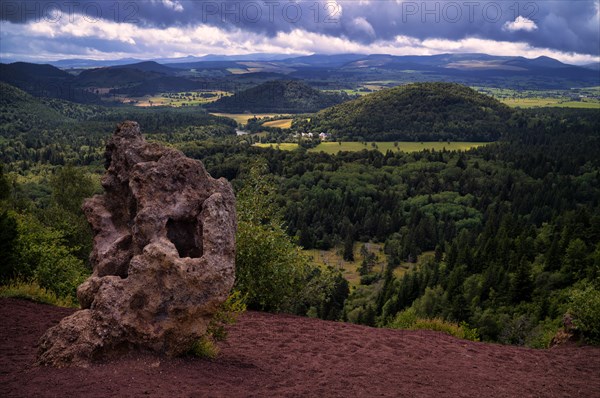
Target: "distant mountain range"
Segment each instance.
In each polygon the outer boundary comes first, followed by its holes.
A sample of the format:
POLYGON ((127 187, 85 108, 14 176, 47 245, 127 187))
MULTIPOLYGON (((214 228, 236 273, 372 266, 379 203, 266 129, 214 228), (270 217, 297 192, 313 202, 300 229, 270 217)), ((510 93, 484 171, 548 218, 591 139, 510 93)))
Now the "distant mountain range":
POLYGON ((212 56, 163 59, 159 62, 130 59, 115 61, 66 60, 44 65, 20 62, 0 65, 0 80, 17 87, 33 95, 58 98, 87 103, 100 102, 100 95, 121 94, 134 97, 165 92, 180 92, 206 88, 237 92, 273 80, 301 80, 314 88, 331 90, 354 89, 371 90, 368 86, 391 87, 408 83, 430 81, 452 82, 475 86, 537 90, 600 86, 600 71, 597 65, 573 66, 548 57, 529 59, 522 57, 503 57, 484 54, 444 54, 429 56, 396 56, 384 54, 363 55, 359 54, 292 56, 277 54, 250 54, 241 56, 212 56), (88 67, 102 61, 103 67, 88 67))
POLYGON ((600 71, 600 62, 596 62, 598 63, 593 63, 582 65, 581 66, 585 68, 597 71, 600 71))
POLYGON ((56 67, 65 69, 88 68, 92 68, 132 64, 151 61, 163 64, 170 64, 215 61, 271 61, 288 59, 295 55, 285 54, 255 53, 256 54, 236 55, 216 55, 210 54, 198 57, 190 55, 185 57, 171 58, 158 58, 147 60, 132 58, 126 58, 114 60, 73 59, 67 59, 55 61, 48 61, 47 63, 56 67))
MULTIPOLYGON (((301 56, 285 54, 256 53, 241 55, 215 55, 211 54, 199 57, 193 56, 174 58, 159 58, 148 60, 129 58, 114 60, 70 59, 46 62, 47 64, 63 69, 105 67, 136 64, 151 61, 162 64, 184 64, 221 61, 240 62, 248 61, 273 62, 299 66, 328 67, 340 67, 354 62, 362 61, 355 65, 381 66, 387 64, 416 64, 442 67, 450 63, 463 61, 467 67, 468 61, 480 61, 489 68, 499 68, 503 64, 514 61, 530 66, 535 65, 541 67, 566 67, 575 65, 565 64, 555 59, 543 56, 533 59, 528 59, 523 57, 501 56, 494 56, 477 53, 453 54, 443 54, 427 56, 398 56, 383 54, 340 54, 330 55, 316 54, 305 56, 301 56)), ((578 66, 586 68, 597 69, 600 64, 597 63, 578 66)))

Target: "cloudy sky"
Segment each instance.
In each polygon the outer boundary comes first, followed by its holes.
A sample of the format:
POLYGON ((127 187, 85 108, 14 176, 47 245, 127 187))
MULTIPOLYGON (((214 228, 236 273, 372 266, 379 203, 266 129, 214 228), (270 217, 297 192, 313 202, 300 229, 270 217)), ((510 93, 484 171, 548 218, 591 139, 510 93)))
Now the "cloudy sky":
POLYGON ((144 59, 222 54, 277 53, 289 54, 382 53, 401 55, 478 52, 496 55, 517 55, 531 58, 546 55, 568 63, 581 64, 600 61, 600 0, 478 1, 469 0, 449 1, 368 0, 306 1, 272 0, 247 1, 155 0, 137 1, 111 0, 92 1, 86 0, 21 1, 3 0, 0 4, 0 56, 1 60, 45 61, 72 58, 104 59, 135 58, 144 59))

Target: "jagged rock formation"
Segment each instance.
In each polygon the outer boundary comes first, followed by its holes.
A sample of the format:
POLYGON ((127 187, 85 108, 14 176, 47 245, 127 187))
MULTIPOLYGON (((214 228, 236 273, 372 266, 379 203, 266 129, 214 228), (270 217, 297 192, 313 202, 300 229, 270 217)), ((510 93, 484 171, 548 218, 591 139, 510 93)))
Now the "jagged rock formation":
POLYGON ((235 236, 235 198, 230 184, 224 179, 214 180, 205 170, 201 162, 185 157, 181 152, 144 141, 137 122, 128 121, 120 124, 106 148, 107 171, 101 182, 106 192, 85 201, 83 209, 94 232, 94 244, 91 260, 94 268, 93 275, 78 288, 78 298, 82 308, 47 331, 40 341, 39 363, 60 366, 70 364, 83 365, 95 359, 110 357, 133 348, 140 348, 171 356, 184 353, 197 338, 204 334, 211 318, 234 284, 235 236))

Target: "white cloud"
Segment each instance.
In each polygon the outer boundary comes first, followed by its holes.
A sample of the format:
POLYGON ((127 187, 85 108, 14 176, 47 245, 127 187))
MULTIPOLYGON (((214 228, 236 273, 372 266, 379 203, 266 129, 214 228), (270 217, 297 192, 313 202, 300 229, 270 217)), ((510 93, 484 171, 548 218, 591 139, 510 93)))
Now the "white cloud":
POLYGON ((371 24, 363 17, 357 17, 352 20, 352 25, 353 29, 366 33, 369 37, 374 38, 375 36, 375 31, 371 24))
POLYGON ((183 5, 178 1, 176 0, 162 0, 163 5, 168 8, 178 12, 180 12, 184 11, 183 5))
POLYGON ((236 29, 229 30, 209 25, 182 26, 163 29, 104 20, 90 22, 76 17, 72 23, 65 19, 55 23, 43 21, 37 23, 15 24, 5 21, 1 21, 3 46, 0 56, 25 60, 52 60, 83 57, 98 59, 116 59, 126 57, 146 59, 192 55, 219 54, 229 55, 261 52, 270 53, 299 54, 321 53, 325 54, 346 53, 360 53, 365 54, 386 53, 394 55, 431 55, 445 53, 486 53, 492 55, 535 57, 546 56, 571 64, 582 64, 600 61, 600 57, 587 54, 563 52, 546 48, 534 47, 527 43, 474 38, 451 40, 440 38, 422 40, 408 35, 399 35, 389 40, 375 40, 367 45, 341 36, 335 36, 298 29, 287 32, 280 32, 273 37, 268 37, 259 33, 236 29), (65 53, 56 52, 57 43, 65 43, 65 53), (45 49, 43 43, 54 44, 45 49), (78 44, 83 37, 85 45, 78 44))
POLYGON ((120 24, 103 20, 91 22, 83 18, 74 18, 73 22, 65 21, 62 19, 57 23, 45 20, 38 22, 29 23, 25 25, 22 34, 39 37, 47 36, 53 38, 97 38, 107 40, 117 41, 134 45, 136 44, 135 38, 139 29, 134 25, 124 23, 120 24))
POLYGON ((535 22, 525 17, 521 16, 517 16, 517 17, 514 21, 510 22, 507 21, 503 26, 503 30, 511 31, 511 32, 523 30, 524 31, 530 32, 534 30, 539 29, 535 22))

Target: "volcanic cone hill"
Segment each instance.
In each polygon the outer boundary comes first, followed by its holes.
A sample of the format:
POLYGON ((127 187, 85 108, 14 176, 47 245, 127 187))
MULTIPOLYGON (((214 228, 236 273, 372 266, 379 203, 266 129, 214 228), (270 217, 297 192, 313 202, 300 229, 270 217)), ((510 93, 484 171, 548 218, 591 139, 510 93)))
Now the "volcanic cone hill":
POLYGON ((462 85, 451 83, 416 83, 383 90, 322 110, 311 121, 313 131, 329 133, 336 139, 385 141, 396 140, 431 140, 492 141, 497 139, 511 128, 509 122, 513 111, 495 99, 462 85))

